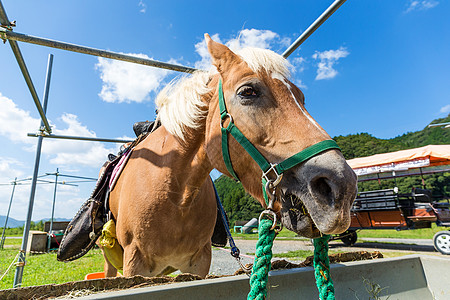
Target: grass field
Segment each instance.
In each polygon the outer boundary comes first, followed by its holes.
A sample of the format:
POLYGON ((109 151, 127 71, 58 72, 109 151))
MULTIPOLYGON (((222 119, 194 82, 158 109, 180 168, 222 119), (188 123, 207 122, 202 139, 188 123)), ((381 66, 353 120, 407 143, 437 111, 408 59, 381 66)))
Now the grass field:
MULTIPOLYGON (((83 280, 86 274, 90 273, 103 271, 103 257, 99 249, 95 249, 90 251, 83 257, 72 262, 64 263, 56 261, 56 253, 33 255, 27 255, 26 260, 27 264, 24 270, 22 286, 30 286, 83 280)), ((21 239, 6 239, 5 245, 5 249, 0 250, 0 277, 4 273, 15 257, 20 249, 21 239)), ((12 288, 15 269, 14 265, 0 283, 0 290, 5 289, 12 288)))

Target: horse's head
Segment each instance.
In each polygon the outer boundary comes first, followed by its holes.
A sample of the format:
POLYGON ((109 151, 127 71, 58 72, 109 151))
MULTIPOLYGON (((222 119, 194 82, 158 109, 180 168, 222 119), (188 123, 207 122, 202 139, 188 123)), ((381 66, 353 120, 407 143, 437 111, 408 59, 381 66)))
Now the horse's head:
MULTIPOLYGON (((221 127, 227 128, 231 119, 234 124, 267 161, 273 164, 279 163, 299 152, 322 141, 330 140, 330 136, 316 122, 305 109, 303 92, 288 80, 288 62, 280 56, 268 50, 254 49, 245 49, 237 55, 225 46, 211 40, 209 36, 205 35, 209 51, 213 62, 219 73, 210 80, 211 93, 205 95, 209 107, 206 120, 206 153, 213 166, 224 174, 231 175, 224 162, 222 155, 223 138, 221 132, 221 127), (224 114, 219 104, 219 91, 223 89, 223 97, 228 115, 224 114), (219 89, 219 80, 224 87, 219 89)), ((350 209, 356 194, 356 175, 346 162, 340 151, 335 149, 325 150, 285 171, 276 189, 278 201, 274 204, 274 209, 281 217, 282 223, 289 229, 303 236, 316 238, 320 233, 331 234, 341 233, 347 229, 350 223, 350 209)), ((244 187, 265 206, 261 181, 261 168, 242 146, 229 134, 228 141, 229 157, 234 171, 241 181, 244 187)), ((275 180, 273 172, 269 172, 268 177, 275 180)))

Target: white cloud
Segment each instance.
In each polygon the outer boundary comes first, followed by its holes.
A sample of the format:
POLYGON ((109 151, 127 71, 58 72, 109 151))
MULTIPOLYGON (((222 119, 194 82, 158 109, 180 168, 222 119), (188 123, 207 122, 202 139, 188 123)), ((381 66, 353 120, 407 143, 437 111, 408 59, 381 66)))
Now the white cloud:
MULTIPOLYGON (((107 158, 108 153, 114 153, 116 152, 114 148, 106 148, 104 144, 99 142, 93 142, 70 140, 46 139, 41 152, 50 156, 50 163, 60 166, 75 165, 79 165, 88 166, 99 169, 103 163, 107 158)), ((76 115, 66 113, 62 115, 61 120, 68 127, 65 129, 54 128, 53 133, 57 135, 79 136, 88 137, 96 137, 96 134, 81 123, 76 115)))
POLYGON ((295 58, 291 59, 291 62, 294 67, 294 69, 293 67, 294 72, 303 72, 305 68, 305 66, 307 62, 305 58, 301 57, 293 57, 295 58))
MULTIPOLYGON (((248 47, 271 49, 282 47, 287 47, 290 43, 290 38, 282 38, 276 33, 269 30, 247 29, 243 29, 239 34, 237 38, 230 39, 225 42, 221 41, 219 34, 215 34, 210 37, 217 42, 223 43, 229 47, 232 51, 238 51, 243 48, 248 47)), ((196 52, 201 56, 201 60, 195 63, 195 67, 201 69, 209 69, 211 66, 210 58, 205 41, 203 40, 195 45, 196 52)))
MULTIPOLYGON (((0 215, 6 215, 9 204, 11 198, 13 186, 10 184, 16 176, 18 180, 23 179, 25 173, 23 170, 27 167, 21 162, 11 157, 0 157, 0 183, 3 185, 0 185, 0 215)), ((11 213, 15 214, 17 210, 20 210, 22 216, 26 214, 27 203, 29 195, 29 181, 24 181, 15 187, 13 201, 11 207, 11 213)), ((0 224, 1 228, 4 224, 0 224)), ((25 216, 20 218, 25 219, 25 216)))
POLYGON ((299 88, 302 89, 307 89, 307 87, 305 83, 300 79, 296 79, 298 80, 295 80, 294 84, 299 88))
POLYGON ((423 0, 421 1, 415 0, 412 1, 411 0, 406 10, 405 9, 405 13, 410 13, 408 12, 414 11, 427 10, 436 7, 439 3, 438 1, 434 0, 423 0))
POLYGON ((24 172, 18 169, 18 167, 22 167, 23 169, 23 164, 19 161, 13 158, 9 157, 0 157, 0 183, 6 183, 12 181, 14 177, 18 177, 19 178, 23 176, 24 172))
POLYGON ((236 51, 246 47, 252 47, 257 48, 270 49, 273 44, 280 41, 280 38, 278 34, 269 30, 248 29, 244 29, 240 31, 238 38, 229 40, 226 44, 231 50, 236 51))
POLYGON ((147 5, 141 0, 140 0, 138 4, 139 8, 140 6, 140 11, 138 12, 142 13, 145 13, 147 8, 147 5))
MULTIPOLYGON (((136 102, 140 103, 149 99, 149 94, 158 90, 169 72, 168 70, 162 69, 136 64, 102 58, 98 58, 98 62, 95 67, 101 72, 100 76, 103 82, 102 90, 99 94, 100 98, 107 102, 115 103, 132 102, 136 102)), ((127 54, 142 58, 153 59, 144 54, 138 54, 129 53, 127 54)), ((171 63, 175 63, 173 60, 171 63)))
POLYGON ((319 60, 317 72, 316 80, 329 79, 333 78, 339 73, 333 68, 340 58, 343 58, 349 55, 349 52, 343 47, 338 48, 340 49, 334 50, 329 50, 321 52, 317 51, 312 57, 317 60, 319 60))
MULTIPOLYGON (((102 89, 99 95, 102 100, 113 103, 120 103, 124 102, 128 103, 135 102, 140 103, 148 100, 150 92, 157 92, 164 83, 169 73, 169 71, 125 62, 99 58, 96 67, 100 72, 100 77, 103 82, 102 89)), ((236 38, 226 41, 226 45, 235 51, 245 47, 271 48, 286 48, 291 42, 290 38, 282 38, 276 33, 269 30, 243 29, 236 38)), ((206 44, 203 40, 195 45, 196 52, 200 55, 201 59, 193 64, 197 69, 207 69, 211 68, 211 63, 209 54, 207 50, 206 44)), ((293 66, 300 72, 303 71, 302 58, 293 59, 293 66)), ((218 34, 211 35, 215 41, 222 42, 218 34)), ((146 54, 130 54, 138 57, 149 58, 146 54)), ((146 5, 141 0, 140 5, 146 5)), ((170 63, 176 63, 173 59, 170 63)))
POLYGON ((442 107, 440 110, 441 113, 449 113, 450 111, 450 104, 447 105, 442 107))
MULTIPOLYGON (((46 139, 43 144, 42 153, 48 155, 51 163, 57 165, 90 166, 98 169, 107 158, 107 154, 111 152, 116 153, 116 148, 106 148, 104 144, 99 142, 93 142, 53 139, 46 139)), ((41 120, 31 117, 29 112, 21 109, 10 99, 0 94, 0 124, 0 135, 4 136, 14 142, 26 144, 25 150, 30 151, 34 150, 36 143, 36 139, 28 137, 26 133, 36 131, 41 120)), ((60 119, 66 128, 64 130, 52 125, 53 133, 59 135, 96 137, 96 134, 81 123, 76 115, 64 113, 60 119)), ((6 168, 5 161, 0 161, 0 172, 2 172, 2 168, 6 168)), ((15 172, 6 172, 12 174, 15 172)))
POLYGON ((21 109, 10 99, 4 96, 0 92, 0 135, 4 136, 14 142, 20 142, 30 144, 35 144, 35 140, 33 138, 27 137, 27 133, 32 132, 38 130, 40 123, 40 119, 36 119, 32 117, 29 112, 21 109))

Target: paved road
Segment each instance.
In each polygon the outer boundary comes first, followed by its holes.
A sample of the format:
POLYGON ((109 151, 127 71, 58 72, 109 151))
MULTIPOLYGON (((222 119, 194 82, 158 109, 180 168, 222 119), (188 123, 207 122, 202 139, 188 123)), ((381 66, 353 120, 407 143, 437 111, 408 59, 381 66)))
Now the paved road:
POLYGON ((433 246, 433 242, 432 239, 404 239, 384 238, 360 238, 357 240, 362 241, 374 241, 382 243, 388 243, 407 244, 418 245, 433 246))

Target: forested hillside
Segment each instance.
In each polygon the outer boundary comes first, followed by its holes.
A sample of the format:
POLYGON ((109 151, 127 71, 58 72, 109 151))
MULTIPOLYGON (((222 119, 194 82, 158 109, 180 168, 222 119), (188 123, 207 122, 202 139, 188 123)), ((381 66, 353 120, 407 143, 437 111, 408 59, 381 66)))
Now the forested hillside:
MULTIPOLYGON (((346 159, 368 156, 381 153, 392 152, 400 150, 415 148, 433 144, 450 144, 450 128, 434 127, 429 128, 427 125, 423 130, 413 132, 409 132, 397 137, 390 139, 379 139, 367 133, 362 133, 343 136, 337 136, 333 138, 341 148, 343 154, 346 159)), ((450 114, 445 118, 437 119, 432 121, 431 124, 450 122, 450 114)))
MULTIPOLYGON (((382 153, 414 148, 432 144, 450 144, 450 128, 434 127, 429 128, 427 126, 422 130, 414 132, 409 132, 397 137, 390 139, 379 139, 367 133, 361 133, 344 136, 337 136, 333 138, 341 148, 343 154, 346 159, 361 157, 382 153)), ((232 225, 237 220, 248 220, 254 217, 257 217, 262 209, 259 203, 245 192, 241 184, 225 176, 221 176, 215 182, 220 197, 232 225)), ((360 191, 399 187, 400 192, 405 193, 410 192, 412 187, 422 187, 422 183, 424 183, 426 188, 431 189, 434 195, 438 196, 442 195, 450 197, 450 173, 442 173, 433 175, 425 175, 423 182, 420 176, 400 178, 393 180, 384 180, 379 183, 375 181, 359 183, 358 186, 360 191)), ((433 120, 430 124, 450 122, 450 114, 445 118, 433 120)))

